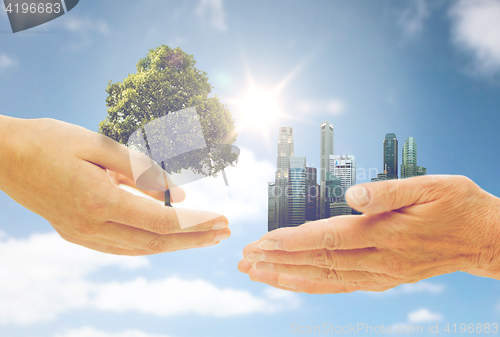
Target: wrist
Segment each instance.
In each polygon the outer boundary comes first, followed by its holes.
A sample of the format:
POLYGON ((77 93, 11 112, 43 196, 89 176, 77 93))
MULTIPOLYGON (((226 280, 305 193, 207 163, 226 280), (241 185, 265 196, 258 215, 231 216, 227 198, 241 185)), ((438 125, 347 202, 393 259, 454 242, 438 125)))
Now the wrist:
POLYGON ((500 198, 499 198, 487 193, 488 202, 485 203, 486 207, 482 209, 484 217, 482 223, 479 223, 478 233, 482 238, 478 247, 478 251, 474 256, 472 263, 472 268, 463 271, 479 276, 483 276, 500 280, 500 198))
POLYGON ((0 190, 4 190, 7 183, 11 180, 14 175, 16 168, 21 156, 20 151, 19 131, 24 127, 24 123, 26 120, 0 115, 0 158, 2 158, 2 165, 0 165, 0 190))

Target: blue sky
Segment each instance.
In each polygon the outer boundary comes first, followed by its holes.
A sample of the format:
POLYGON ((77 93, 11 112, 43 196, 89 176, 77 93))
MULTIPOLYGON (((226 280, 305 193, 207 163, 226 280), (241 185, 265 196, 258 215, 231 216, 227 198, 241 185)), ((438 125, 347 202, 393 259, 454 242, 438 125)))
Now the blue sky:
POLYGON ((120 81, 135 70, 135 64, 151 49, 166 43, 194 55, 199 69, 207 72, 216 93, 232 112, 240 129, 237 144, 242 150, 239 167, 228 170, 229 188, 219 179, 206 179, 187 185, 188 206, 218 210, 228 216, 233 236, 216 247, 138 258, 106 256, 69 244, 59 238, 47 221, 20 206, 0 191, 0 335, 12 337, 96 337, 290 336, 290 324, 306 325, 365 323, 374 326, 402 324, 443 327, 447 323, 500 323, 500 282, 459 273, 437 277, 380 294, 309 295, 286 293, 252 282, 235 268, 244 246, 264 234, 267 228, 267 182, 272 180, 275 167, 278 127, 291 126, 294 130, 296 155, 305 155, 310 165, 319 167, 319 125, 327 119, 335 125, 335 154, 355 154, 358 169, 382 168, 382 142, 386 133, 395 132, 401 146, 409 135, 417 140, 419 165, 427 167, 429 174, 460 174, 468 176, 492 194, 499 196, 500 92, 500 0, 454 1, 399 0, 349 1, 226 1, 220 0, 166 1, 83 0, 67 15, 24 33, 12 34, 5 11, 0 11, 0 82, 1 114, 24 118, 53 117, 97 131, 99 122, 106 117, 105 91, 108 81, 120 81), (236 102, 248 92, 250 77, 256 87, 269 91, 285 82, 274 100, 284 115, 256 128, 236 102), (210 193, 212 201, 200 203, 210 193))

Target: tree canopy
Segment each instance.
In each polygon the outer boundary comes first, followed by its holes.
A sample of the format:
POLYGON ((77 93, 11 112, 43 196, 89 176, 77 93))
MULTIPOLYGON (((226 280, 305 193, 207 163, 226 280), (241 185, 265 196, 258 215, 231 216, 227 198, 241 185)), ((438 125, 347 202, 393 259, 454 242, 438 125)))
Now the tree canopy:
MULTIPOLYGON (((212 87, 208 81, 207 73, 199 70, 194 66, 196 62, 193 56, 184 52, 178 47, 174 49, 163 45, 155 49, 151 49, 146 56, 137 63, 137 73, 128 75, 122 82, 109 82, 106 91, 108 95, 106 99, 108 115, 99 125, 99 132, 125 145, 133 133, 151 121, 186 108, 195 107, 198 115, 207 147, 204 151, 192 154, 189 159, 185 157, 176 163, 172 163, 168 171, 173 172, 190 168, 196 173, 207 175, 212 175, 230 165, 235 165, 238 156, 231 152, 228 146, 222 148, 219 144, 233 144, 236 139, 236 133, 232 116, 226 105, 222 104, 217 96, 209 97, 212 87)), ((188 133, 182 136, 187 143, 191 140, 188 133)), ((159 141, 169 142, 168 138, 159 141)))

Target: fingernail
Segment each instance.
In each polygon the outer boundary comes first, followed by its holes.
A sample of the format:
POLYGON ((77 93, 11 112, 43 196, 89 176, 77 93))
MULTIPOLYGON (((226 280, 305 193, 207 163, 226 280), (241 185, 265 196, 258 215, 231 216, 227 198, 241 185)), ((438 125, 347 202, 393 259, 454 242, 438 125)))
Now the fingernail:
POLYGON ((352 200, 355 205, 359 206, 363 206, 367 205, 370 201, 370 199, 368 191, 365 187, 361 186, 356 186, 351 189, 348 190, 348 198, 352 200))
POLYGON ((282 279, 278 281, 278 286, 279 286, 288 290, 296 290, 295 285, 292 284, 287 282, 287 281, 282 279))
POLYGON ((222 221, 218 221, 220 222, 216 222, 212 228, 213 230, 217 230, 226 228, 227 227, 227 223, 222 221))
POLYGON ((253 266, 256 270, 267 271, 272 271, 274 270, 274 266, 272 263, 260 262, 255 262, 253 265, 253 266))
POLYGON ((251 262, 258 262, 265 261, 266 259, 265 255, 259 252, 252 252, 247 255, 246 259, 251 262))
POLYGON ((280 244, 278 241, 274 240, 265 240, 259 243, 259 248, 263 250, 279 250, 280 248, 280 244))
POLYGON ((217 234, 217 235, 214 239, 214 241, 219 241, 224 240, 228 238, 229 238, 230 234, 231 233, 225 232, 224 232, 217 234))

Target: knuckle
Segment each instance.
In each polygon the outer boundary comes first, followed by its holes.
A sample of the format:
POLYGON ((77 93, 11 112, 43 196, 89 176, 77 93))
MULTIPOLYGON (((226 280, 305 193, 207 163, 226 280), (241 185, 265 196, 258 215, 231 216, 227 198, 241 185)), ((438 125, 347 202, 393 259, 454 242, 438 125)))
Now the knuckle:
POLYGON ((386 190, 385 190, 383 195, 384 195, 386 203, 393 209, 397 207, 396 206, 399 200, 399 193, 398 184, 397 184, 393 182, 389 182, 386 186, 386 190))
POLYGON ((153 217, 150 221, 148 225, 148 230, 158 234, 168 234, 172 232, 173 227, 173 223, 168 217, 163 215, 158 215, 160 216, 153 217))
POLYGON ((312 251, 312 264, 321 268, 333 268, 337 267, 335 262, 334 259, 334 254, 330 251, 325 249, 323 250, 318 250, 312 251))
POLYGON ((331 227, 329 227, 327 231, 325 233, 322 238, 322 242, 321 246, 329 250, 339 249, 342 248, 341 245, 341 241, 339 236, 337 232, 331 227))
POLYGON ((162 236, 158 236, 149 242, 148 242, 145 248, 148 252, 156 253, 160 253, 169 250, 172 246, 171 242, 170 241, 167 237, 162 236))
POLYGON ((342 278, 339 273, 338 274, 336 270, 333 269, 324 268, 320 269, 320 278, 331 281, 336 282, 342 282, 342 278))

